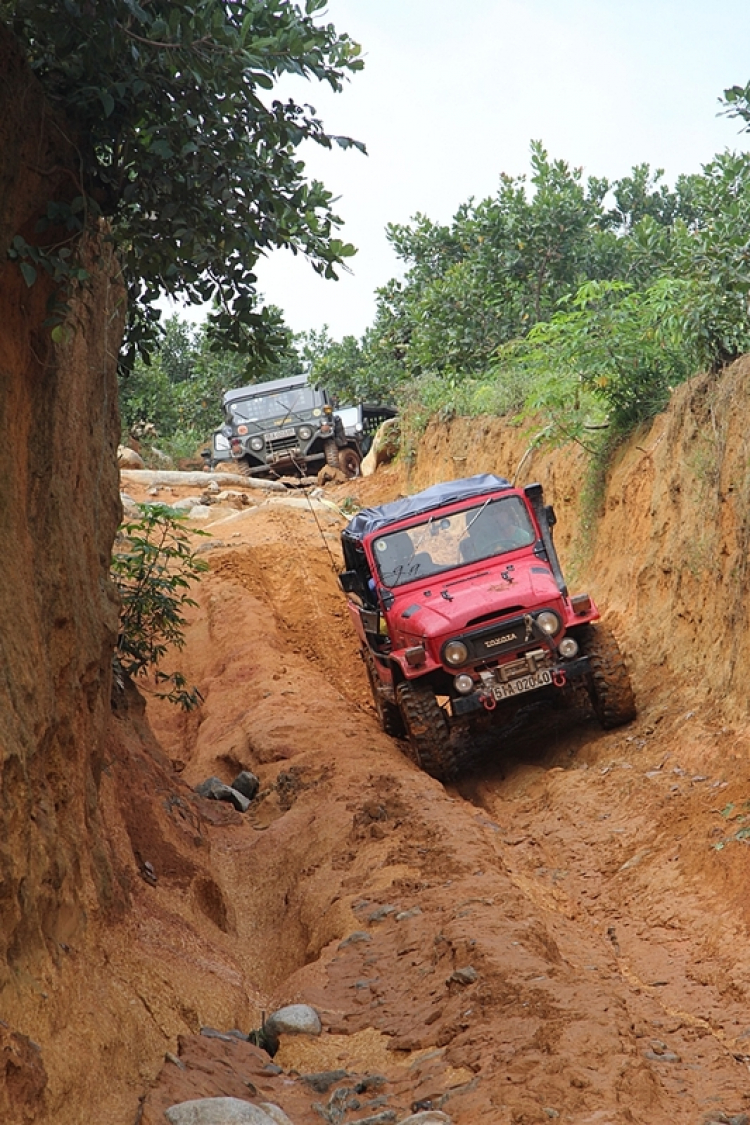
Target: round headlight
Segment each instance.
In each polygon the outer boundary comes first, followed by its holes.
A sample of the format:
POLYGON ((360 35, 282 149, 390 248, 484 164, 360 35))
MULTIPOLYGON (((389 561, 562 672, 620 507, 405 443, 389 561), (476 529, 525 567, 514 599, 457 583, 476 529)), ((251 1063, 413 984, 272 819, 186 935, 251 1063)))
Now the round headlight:
POLYGON ((459 641, 451 641, 446 644, 443 653, 444 660, 449 664, 453 666, 458 666, 466 662, 468 658, 468 650, 465 644, 459 641))
POLYGON ((301 425, 297 430, 298 437, 303 441, 308 441, 312 436, 313 432, 312 428, 308 425, 301 425))
POLYGON ((253 436, 250 441, 250 447, 253 451, 258 452, 262 451, 265 443, 263 438, 259 436, 253 436))
POLYGON ((543 632, 550 636, 554 635, 559 631, 561 624, 559 619, 556 614, 551 611, 542 611, 536 618, 536 623, 543 632))
POLYGON ((457 691, 462 694, 469 694, 474 688, 474 683, 470 675, 464 674, 460 674, 454 678, 454 685, 457 691))
POLYGON ((574 638, 570 637, 564 637, 557 648, 562 656, 569 659, 575 657, 579 650, 578 644, 574 638))

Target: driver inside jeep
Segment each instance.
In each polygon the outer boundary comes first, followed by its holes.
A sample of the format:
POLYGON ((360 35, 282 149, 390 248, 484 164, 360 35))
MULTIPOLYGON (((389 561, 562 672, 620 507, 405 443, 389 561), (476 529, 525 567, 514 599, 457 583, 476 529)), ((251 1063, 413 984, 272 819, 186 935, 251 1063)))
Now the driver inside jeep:
POLYGON ((489 557, 530 545, 534 541, 535 535, 525 508, 514 498, 502 500, 484 506, 471 516, 468 512, 466 538, 460 543, 460 552, 463 561, 468 562, 489 557))

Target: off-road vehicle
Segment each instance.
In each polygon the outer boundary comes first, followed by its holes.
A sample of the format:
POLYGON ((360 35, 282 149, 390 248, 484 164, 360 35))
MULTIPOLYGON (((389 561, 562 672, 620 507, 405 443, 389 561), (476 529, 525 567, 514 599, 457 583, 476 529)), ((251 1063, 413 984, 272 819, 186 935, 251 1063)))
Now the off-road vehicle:
POLYGON ((363 444, 376 420, 372 410, 394 412, 384 408, 366 408, 364 415, 360 410, 348 429, 325 389, 310 384, 305 373, 296 376, 243 387, 226 392, 223 398, 225 425, 221 431, 228 441, 231 456, 246 474, 254 476, 312 475, 326 464, 339 469, 349 477, 357 476, 364 451, 363 444))
POLYGON ((574 694, 577 685, 586 690, 597 718, 605 729, 626 723, 636 715, 629 675, 614 636, 604 624, 590 594, 569 595, 553 542, 554 513, 538 483, 515 489, 505 478, 486 474, 439 484, 410 497, 358 512, 341 534, 346 569, 340 575, 382 727, 391 736, 406 739, 411 756, 428 774, 448 780, 460 766, 455 728, 482 726, 512 714, 536 694, 574 694))

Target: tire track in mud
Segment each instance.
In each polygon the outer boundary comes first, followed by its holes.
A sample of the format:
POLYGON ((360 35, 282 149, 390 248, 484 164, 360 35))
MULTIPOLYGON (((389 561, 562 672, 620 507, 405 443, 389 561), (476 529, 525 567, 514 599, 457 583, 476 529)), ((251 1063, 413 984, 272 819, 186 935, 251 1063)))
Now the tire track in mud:
POLYGON ((344 521, 327 511, 307 512, 289 508, 288 512, 274 511, 254 517, 252 541, 212 560, 212 569, 233 579, 264 601, 270 608, 279 631, 293 651, 314 663, 347 701, 370 714, 374 713, 367 690, 363 690, 358 643, 353 630, 349 628, 345 600, 337 581, 337 568, 343 565, 339 557, 338 535, 344 521))
MULTIPOLYGON (((675 764, 668 773, 661 770, 674 751, 668 738, 658 747, 656 768, 643 770, 644 763, 633 757, 633 747, 642 748, 647 740, 637 735, 649 722, 642 715, 636 734, 604 734, 572 728, 562 739, 552 731, 548 753, 536 769, 523 759, 528 736, 518 735, 508 748, 511 776, 475 775, 457 786, 466 799, 493 819, 488 822, 502 838, 494 843, 514 885, 540 907, 574 921, 610 943, 624 984, 655 1001, 667 1021, 711 1036, 734 1062, 750 1064, 750 1019, 747 1012, 747 991, 729 998, 727 986, 739 967, 744 977, 749 962, 746 953, 734 966, 727 955, 733 942, 725 939, 696 990, 689 987, 692 966, 710 961, 706 951, 717 931, 728 939, 734 930, 710 885, 703 900, 693 882, 671 887, 666 924, 654 903, 646 868, 658 871, 679 859, 673 854, 678 840, 686 834, 683 824, 678 831, 669 813, 669 800, 677 786, 672 784, 666 795, 641 792, 658 776, 667 782, 687 772, 675 764), (581 802, 574 774, 586 773, 587 801, 581 802), (621 886, 634 881, 625 874, 640 869, 636 886, 621 886), (593 876, 597 890, 584 890, 582 884, 593 876), (616 848, 608 848, 606 837, 619 837, 616 848), (710 931, 704 924, 706 917, 715 919, 710 931), (514 826, 504 833, 500 822, 514 826), (575 761, 579 750, 583 750, 583 761, 575 761), (603 801, 601 790, 606 786, 609 791, 603 801), (523 801, 529 790, 536 796, 523 801), (569 840, 574 824, 576 840, 569 840)), ((543 719, 537 735, 543 739, 547 733, 543 719)), ((695 783, 710 782, 706 776, 697 775, 695 783)), ((717 790, 727 783, 715 780, 711 786, 717 790)))

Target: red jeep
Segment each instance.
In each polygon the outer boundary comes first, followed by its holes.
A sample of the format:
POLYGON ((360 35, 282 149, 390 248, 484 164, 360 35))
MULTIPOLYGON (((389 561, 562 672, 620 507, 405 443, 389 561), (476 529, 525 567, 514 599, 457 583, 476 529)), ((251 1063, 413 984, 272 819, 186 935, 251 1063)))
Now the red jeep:
POLYGON ((487 474, 439 484, 412 496, 357 513, 341 534, 346 569, 340 576, 365 663, 379 720, 387 734, 408 739, 411 755, 421 767, 439 780, 453 776, 460 763, 451 731, 504 715, 506 722, 517 698, 534 693, 572 692, 575 682, 584 685, 600 723, 606 728, 629 722, 636 714, 629 677, 614 635, 598 621, 600 613, 589 594, 569 595, 553 542, 554 511, 544 504, 541 484, 515 488, 505 479, 487 474))

